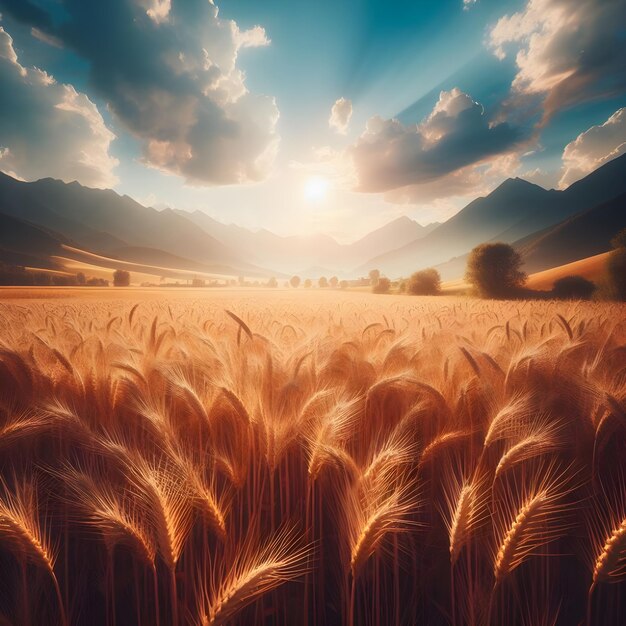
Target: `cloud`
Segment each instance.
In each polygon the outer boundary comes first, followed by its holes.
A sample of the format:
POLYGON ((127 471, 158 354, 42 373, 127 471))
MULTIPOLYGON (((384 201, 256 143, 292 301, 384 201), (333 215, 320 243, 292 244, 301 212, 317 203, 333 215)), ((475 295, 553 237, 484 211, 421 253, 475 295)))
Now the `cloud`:
POLYGON ((626 108, 621 108, 612 115, 601 125, 593 126, 581 134, 566 146, 563 153, 563 174, 559 183, 560 188, 564 188, 588 174, 607 162, 621 155, 626 153, 626 108))
POLYGON ((623 26, 626 21, 626 1, 617 0, 529 0, 524 10, 501 18, 490 31, 488 43, 498 58, 504 58, 511 49, 516 51, 517 73, 512 84, 514 106, 519 107, 524 100, 538 99, 542 103, 545 121, 557 110, 586 100, 621 93, 626 89, 626 48, 623 37, 623 26))
POLYGON ((14 5, 31 5, 27 0, 9 0, 7 10, 87 61, 90 85, 99 98, 103 99, 118 122, 140 140, 145 165, 184 177, 191 184, 233 184, 261 180, 269 174, 277 151, 279 139, 276 130, 279 112, 273 98, 248 92, 245 82, 245 75, 238 65, 238 56, 243 49, 266 46, 270 43, 263 28, 258 26, 242 31, 234 21, 220 18, 217 7, 210 0, 188 0, 184 2, 165 0, 111 0, 87 3, 83 0, 64 0, 62 20, 52 27, 50 18, 37 14, 37 20, 29 21, 28 16, 32 11, 21 8, 22 16, 15 15, 14 5))
POLYGON ((524 132, 505 123, 491 123, 480 105, 467 94, 454 87, 450 92, 442 91, 437 102, 429 116, 418 125, 406 126, 395 119, 385 120, 378 116, 370 119, 363 134, 349 151, 355 166, 359 182, 357 190, 367 192, 386 192, 412 186, 415 191, 424 190, 429 197, 441 195, 450 182, 465 187, 471 184, 473 179, 466 181, 464 174, 473 175, 472 168, 493 161, 495 157, 515 151, 525 138, 524 132))
POLYGON ((329 127, 339 134, 346 134, 352 115, 353 109, 351 100, 341 97, 336 101, 332 107, 329 122, 329 127))
POLYGON ((0 27, 0 154, 0 170, 22 179, 31 180, 49 176, 68 181, 77 180, 86 185, 97 187, 109 187, 118 182, 113 171, 119 162, 109 154, 110 145, 115 136, 106 126, 96 106, 85 94, 77 92, 72 86, 57 83, 52 76, 37 68, 27 68, 20 64, 10 35, 0 27))
POLYGON ((467 11, 468 10, 477 3, 477 0, 463 0, 463 9, 467 11))

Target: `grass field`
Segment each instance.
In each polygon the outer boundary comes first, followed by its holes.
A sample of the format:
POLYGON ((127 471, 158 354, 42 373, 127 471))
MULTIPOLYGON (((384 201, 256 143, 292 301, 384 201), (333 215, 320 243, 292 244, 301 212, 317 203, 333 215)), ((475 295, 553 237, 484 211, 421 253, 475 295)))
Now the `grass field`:
POLYGON ((626 306, 606 303, 498 302, 452 297, 425 298, 314 290, 158 290, 68 289, 8 289, 0 291, 0 625, 277 625, 522 624, 621 624, 626 610, 626 306))

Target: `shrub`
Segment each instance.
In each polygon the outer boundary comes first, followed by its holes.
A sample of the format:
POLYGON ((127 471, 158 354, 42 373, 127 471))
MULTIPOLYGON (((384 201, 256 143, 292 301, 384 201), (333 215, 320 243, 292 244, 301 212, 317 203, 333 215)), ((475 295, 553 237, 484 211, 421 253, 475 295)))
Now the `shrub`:
POLYGON ((552 290, 552 295, 556 298, 560 299, 587 300, 591 298, 597 286, 592 282, 579 275, 572 275, 566 276, 555 281, 552 290))
POLYGON ((373 293, 380 294, 385 294, 389 293, 391 285, 391 281, 385 277, 380 277, 377 282, 372 288, 373 293))
POLYGON ((469 256, 465 278, 476 290, 481 296, 489 298, 504 298, 514 296, 524 286, 527 276, 521 269, 522 259, 518 252, 510 245, 503 243, 486 243, 478 246, 473 249, 469 256))
POLYGON ((326 277, 320 277, 318 281, 318 286, 321 288, 327 288, 328 286, 328 281, 326 277))
POLYGON ((299 276, 292 276, 290 280, 290 283, 293 288, 297 288, 300 284, 301 280, 299 276))
POLYGON ((410 294, 417 295, 435 295, 440 292, 441 284, 441 280, 439 272, 433 268, 430 268, 413 273, 408 282, 408 290, 410 294))

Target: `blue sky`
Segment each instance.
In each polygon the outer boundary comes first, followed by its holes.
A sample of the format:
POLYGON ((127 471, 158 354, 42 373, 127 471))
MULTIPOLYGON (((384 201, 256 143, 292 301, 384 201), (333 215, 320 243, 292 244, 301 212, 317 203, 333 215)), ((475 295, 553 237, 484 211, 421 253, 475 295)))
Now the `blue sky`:
POLYGON ((147 204, 205 211, 222 221, 284 233, 323 231, 347 241, 404 213, 424 223, 445 219, 478 195, 486 194, 507 176, 521 176, 545 186, 565 186, 624 149, 626 126, 620 111, 624 104, 624 0, 582 0, 573 7, 564 0, 443 0, 428 2, 236 0, 218 0, 219 12, 206 0, 111 0, 106 3, 77 0, 0 0, 0 115, 0 169, 27 180, 49 175, 94 186, 110 186, 147 204), (333 105, 339 99, 334 122, 328 123, 333 105))

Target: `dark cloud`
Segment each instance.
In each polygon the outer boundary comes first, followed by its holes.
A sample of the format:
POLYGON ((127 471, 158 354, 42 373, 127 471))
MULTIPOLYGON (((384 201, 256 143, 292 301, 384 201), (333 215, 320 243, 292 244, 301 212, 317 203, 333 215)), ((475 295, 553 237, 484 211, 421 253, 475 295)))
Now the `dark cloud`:
POLYGON ((523 10, 500 19, 490 31, 489 42, 498 57, 503 58, 513 49, 518 71, 512 85, 512 99, 508 109, 526 107, 533 98, 540 100, 544 113, 544 123, 558 110, 586 100, 622 93, 626 90, 626 1, 620 0, 529 0, 523 10))
POLYGON ((431 114, 420 124, 406 127, 397 120, 384 120, 379 117, 372 118, 368 123, 365 131, 350 151, 357 173, 359 190, 370 192, 383 192, 409 186, 430 184, 460 170, 513 150, 525 137, 524 133, 506 123, 490 124, 481 105, 473 101, 470 96, 455 88, 448 92, 443 91, 431 114))
MULTIPOLYGON (((104 2, 87 2, 83 0, 65 0, 63 7, 66 17, 54 27, 43 28, 41 20, 33 24, 88 61, 91 86, 128 130, 142 141, 144 161, 151 166, 183 176, 192 183, 228 184, 262 179, 268 174, 277 148, 278 139, 275 129, 279 111, 272 98, 248 93, 245 84, 245 77, 236 64, 241 48, 268 45, 264 30, 258 27, 242 32, 234 22, 221 19, 215 6, 207 0, 170 1, 166 0, 108 0, 104 2)), ((13 12, 15 2, 9 2, 8 10, 13 12)))

